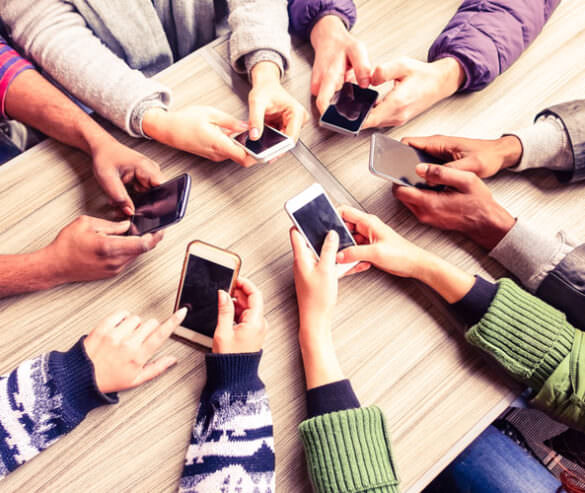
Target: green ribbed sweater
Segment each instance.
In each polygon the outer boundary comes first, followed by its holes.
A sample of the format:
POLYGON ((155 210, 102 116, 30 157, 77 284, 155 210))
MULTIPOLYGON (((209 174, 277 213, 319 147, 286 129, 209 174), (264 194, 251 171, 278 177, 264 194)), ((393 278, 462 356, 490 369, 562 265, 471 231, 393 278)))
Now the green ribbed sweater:
MULTIPOLYGON (((498 291, 487 312, 478 323, 470 328, 466 335, 468 341, 488 353, 516 378, 538 392, 549 388, 572 387, 568 382, 558 382, 559 378, 570 380, 558 372, 559 367, 567 361, 572 350, 571 371, 580 366, 582 373, 585 368, 585 347, 575 355, 574 340, 578 331, 567 322, 564 314, 525 291, 509 279, 501 279, 499 283, 498 291)), ((398 479, 383 414, 379 408, 374 406, 340 411, 311 418, 302 422, 299 428, 306 455, 310 478, 317 493, 398 493, 398 479)), ((568 405, 573 427, 585 428, 585 417, 579 410, 585 410, 585 390, 581 387, 574 392, 581 396, 581 400, 560 395, 560 401, 550 405, 547 410, 557 418, 566 418, 568 405), (559 409, 566 413, 561 415, 559 409)))

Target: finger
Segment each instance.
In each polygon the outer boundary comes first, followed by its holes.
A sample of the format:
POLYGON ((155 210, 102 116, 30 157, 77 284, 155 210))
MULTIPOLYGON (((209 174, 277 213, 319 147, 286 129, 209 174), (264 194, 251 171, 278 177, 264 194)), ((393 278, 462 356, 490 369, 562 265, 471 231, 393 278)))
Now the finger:
POLYGON ((218 290, 218 319, 215 333, 219 337, 228 337, 233 329, 235 310, 234 304, 228 293, 222 290, 218 290))
POLYGON ((237 282, 238 289, 239 287, 247 297, 247 302, 248 308, 243 312, 242 321, 251 322, 255 324, 261 324, 264 316, 264 300, 261 291, 249 280, 241 277, 237 282))
POLYGON ((154 234, 150 233, 142 236, 106 236, 99 250, 100 254, 105 257, 136 257, 153 249, 158 243, 162 237, 162 232, 158 232, 154 234))
POLYGON ((215 156, 211 156, 214 160, 219 161, 229 159, 247 168, 246 163, 249 156, 243 148, 236 144, 233 140, 223 133, 218 133, 216 137, 216 145, 217 149, 220 149, 220 153, 215 156))
POLYGON ((140 164, 140 165, 136 167, 135 174, 136 179, 139 184, 145 188, 148 189, 155 186, 159 186, 162 182, 163 178, 162 174, 158 165, 152 161, 146 158, 144 158, 140 164))
POLYGON ((169 368, 177 363, 176 357, 172 356, 164 356, 150 363, 143 367, 143 368, 132 383, 131 388, 139 386, 157 377, 163 373, 169 368))
POLYGON ((357 82, 361 88, 367 88, 371 82, 371 75, 372 70, 371 65, 366 47, 362 42, 355 42, 350 47, 348 53, 348 57, 356 76, 357 82))
POLYGON ((354 84, 358 84, 358 83, 355 72, 353 69, 351 69, 347 71, 345 75, 345 82, 349 82, 354 84))
POLYGON ((371 81, 372 85, 379 85, 386 82, 404 78, 408 73, 408 69, 404 63, 400 60, 394 60, 377 66, 372 75, 371 81))
POLYGON ((473 185, 475 179, 478 179, 474 173, 453 168, 445 167, 440 165, 428 164, 418 164, 415 168, 417 175, 425 179, 428 184, 433 186, 438 185, 443 185, 451 187, 461 192, 466 193, 470 191, 473 185))
POLYGON ((308 114, 302 106, 299 105, 293 109, 286 124, 285 131, 284 133, 290 137, 296 142, 300 136, 301 131, 303 124, 308 120, 308 114))
POLYGON ((361 261, 370 262, 374 257, 374 247, 369 244, 367 245, 355 246, 349 247, 337 253, 336 259, 338 263, 349 263, 361 261))
POLYGON ((113 330, 112 334, 116 341, 122 341, 134 332, 138 328, 141 323, 141 318, 137 315, 133 315, 126 318, 113 330))
POLYGON ((124 210, 124 212, 130 215, 134 212, 134 207, 129 195, 119 174, 117 169, 113 168, 108 168, 106 172, 99 173, 96 177, 106 194, 110 197, 114 204, 124 210))
POLYGON ((403 125, 408 120, 404 113, 404 109, 400 109, 403 105, 398 101, 399 95, 396 94, 396 88, 386 95, 382 101, 378 104, 369 112, 367 117, 363 124, 363 128, 387 127, 391 127, 403 125))
POLYGON ((150 319, 140 325, 134 332, 132 336, 135 340, 141 344, 145 341, 148 336, 160 325, 157 319, 150 319))
POLYGON ((317 96, 316 103, 318 109, 321 115, 323 114, 329 105, 335 93, 339 88, 338 79, 337 75, 328 72, 322 80, 319 92, 317 96))
POLYGON ((226 130, 231 133, 240 132, 248 130, 248 123, 236 118, 231 115, 220 110, 214 108, 211 114, 211 118, 213 123, 226 130))
POLYGON ((251 140, 257 140, 262 136, 264 125, 264 119, 268 102, 263 96, 257 96, 257 92, 251 91, 249 98, 249 136, 251 140))
POLYGON ((372 216, 365 212, 355 208, 347 206, 343 206, 339 208, 339 212, 343 220, 348 222, 354 225, 353 229, 358 233, 367 238, 370 238, 370 229, 373 228, 373 223, 372 216))
POLYGON ((339 247, 339 236, 337 232, 331 229, 328 233, 324 241, 321 251, 320 257, 319 264, 326 267, 333 268, 335 264, 336 258, 336 254, 339 247))
POLYGON ((402 143, 423 151, 442 160, 448 160, 452 159, 452 151, 449 138, 441 135, 435 135, 437 136, 423 137, 406 137, 400 140, 402 143))
POLYGON ((367 270, 372 266, 369 262, 359 262, 357 265, 345 273, 344 273, 342 277, 344 277, 363 272, 367 270))
POLYGON ((86 217, 91 229, 96 233, 107 235, 121 235, 128 231, 130 224, 130 220, 125 220, 120 222, 108 221, 103 219, 91 217, 86 217))
POLYGON ((164 322, 153 329, 143 341, 142 348, 142 353, 143 361, 147 361, 164 343, 181 323, 187 315, 187 308, 183 307, 176 312, 164 322))
POLYGON ((396 186, 393 190, 393 194, 398 200, 406 205, 418 205, 422 204, 425 199, 425 195, 432 191, 421 190, 417 188, 413 187, 403 186, 396 186))
POLYGON ((290 238, 293 251, 294 262, 303 270, 308 268, 315 263, 315 258, 313 253, 308 247, 304 238, 296 228, 290 228, 290 238))
POLYGON ((109 316, 101 322, 99 324, 92 332, 102 334, 107 332, 113 329, 123 322, 126 318, 130 316, 130 312, 126 310, 122 310, 124 311, 117 312, 109 316))

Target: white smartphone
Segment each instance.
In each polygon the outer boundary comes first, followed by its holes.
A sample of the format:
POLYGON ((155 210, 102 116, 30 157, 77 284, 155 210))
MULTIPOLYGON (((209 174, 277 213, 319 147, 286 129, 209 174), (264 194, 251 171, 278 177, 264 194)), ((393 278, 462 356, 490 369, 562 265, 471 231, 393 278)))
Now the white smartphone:
POLYGON ((188 312, 180 327, 175 330, 175 334, 180 337, 204 346, 211 348, 218 315, 218 290, 223 290, 231 295, 241 267, 241 258, 236 254, 200 241, 193 241, 188 245, 181 275, 178 292, 175 304, 175 311, 183 307, 188 307, 188 312))
MULTIPOLYGON (((285 210, 297 228, 305 238, 314 253, 318 258, 327 233, 331 230, 335 230, 339 234, 340 242, 338 251, 357 244, 321 185, 316 183, 285 203, 285 210)), ((345 264, 337 264, 336 268, 339 276, 347 272, 355 266, 357 262, 345 264)))
POLYGON ((295 142, 287 135, 267 125, 265 125, 261 138, 255 141, 249 138, 248 130, 230 137, 250 155, 260 162, 266 162, 285 153, 295 147, 295 142))
POLYGON ((366 88, 362 88, 358 85, 346 81, 339 91, 336 92, 330 105, 320 118, 319 123, 320 126, 343 134, 357 136, 369 112, 374 105, 378 97, 378 92, 372 89, 366 88))
POLYGON ((375 175, 399 185, 439 191, 445 188, 442 186, 429 186, 424 179, 417 175, 415 169, 417 164, 422 163, 441 164, 441 162, 429 154, 379 133, 376 133, 371 136, 370 146, 369 167, 370 172, 375 175))

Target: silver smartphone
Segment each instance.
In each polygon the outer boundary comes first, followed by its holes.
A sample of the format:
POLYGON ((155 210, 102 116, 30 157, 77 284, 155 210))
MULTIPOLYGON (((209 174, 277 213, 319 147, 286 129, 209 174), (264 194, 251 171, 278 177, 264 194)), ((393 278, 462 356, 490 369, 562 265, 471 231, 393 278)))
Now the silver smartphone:
POLYGON ((377 176, 402 186, 410 186, 423 189, 442 190, 444 186, 429 186, 424 179, 417 175, 415 169, 417 164, 423 163, 438 164, 442 164, 436 158, 424 152, 395 140, 380 133, 376 133, 371 136, 370 146, 369 167, 371 173, 377 176))
POLYGON ((260 162, 267 162, 281 155, 295 147, 295 141, 285 134, 265 124, 261 138, 257 140, 250 140, 248 130, 230 137, 250 155, 260 162))
MULTIPOLYGON (((355 241, 333 204, 320 184, 316 183, 285 203, 285 210, 297 228, 304 237, 318 259, 326 236, 330 230, 334 230, 338 233, 340 241, 338 250, 342 250, 348 247, 356 245, 355 241)), ((340 276, 346 273, 358 263, 336 264, 337 274, 340 276)))
POLYGON ((330 105, 320 118, 319 123, 320 126, 343 134, 357 136, 369 112, 374 105, 378 97, 378 92, 372 89, 366 88, 362 88, 358 85, 346 81, 342 87, 334 96, 330 105))

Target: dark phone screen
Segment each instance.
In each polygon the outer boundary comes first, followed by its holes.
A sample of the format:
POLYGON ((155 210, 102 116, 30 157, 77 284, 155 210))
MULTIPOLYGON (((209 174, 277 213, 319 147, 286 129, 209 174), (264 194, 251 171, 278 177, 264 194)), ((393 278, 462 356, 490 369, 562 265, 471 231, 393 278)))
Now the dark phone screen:
POLYGON ((377 99, 378 93, 371 89, 358 87, 358 85, 346 82, 338 92, 334 96, 331 104, 322 116, 322 121, 348 130, 352 132, 358 132, 367 114, 377 99))
POLYGON ((355 244, 353 238, 349 235, 335 210, 332 207, 325 195, 321 194, 298 210, 292 214, 316 252, 320 254, 325 237, 330 230, 334 230, 339 234, 340 242, 339 251, 355 244))
POLYGON ((172 223, 177 220, 180 216, 184 200, 187 200, 187 194, 185 188, 187 185, 187 176, 182 176, 176 179, 141 193, 136 193, 132 197, 135 207, 135 213, 131 220, 131 224, 128 235, 140 235, 160 229, 167 225, 172 223))
POLYGON ((421 163, 442 164, 436 158, 424 152, 402 143, 398 141, 380 134, 375 135, 373 166, 376 171, 390 178, 393 178, 403 184, 424 189, 441 189, 444 187, 432 187, 427 184, 425 180, 417 175, 415 169, 417 164, 421 163))
POLYGON ((266 125, 261 137, 256 141, 250 140, 249 135, 247 131, 234 137, 238 142, 255 154, 260 154, 274 146, 286 141, 287 137, 281 135, 277 132, 266 125))
POLYGON ((218 290, 229 291, 234 271, 229 268, 190 254, 179 301, 179 308, 187 307, 189 311, 181 325, 196 332, 212 337, 217 324, 218 310, 218 290))

